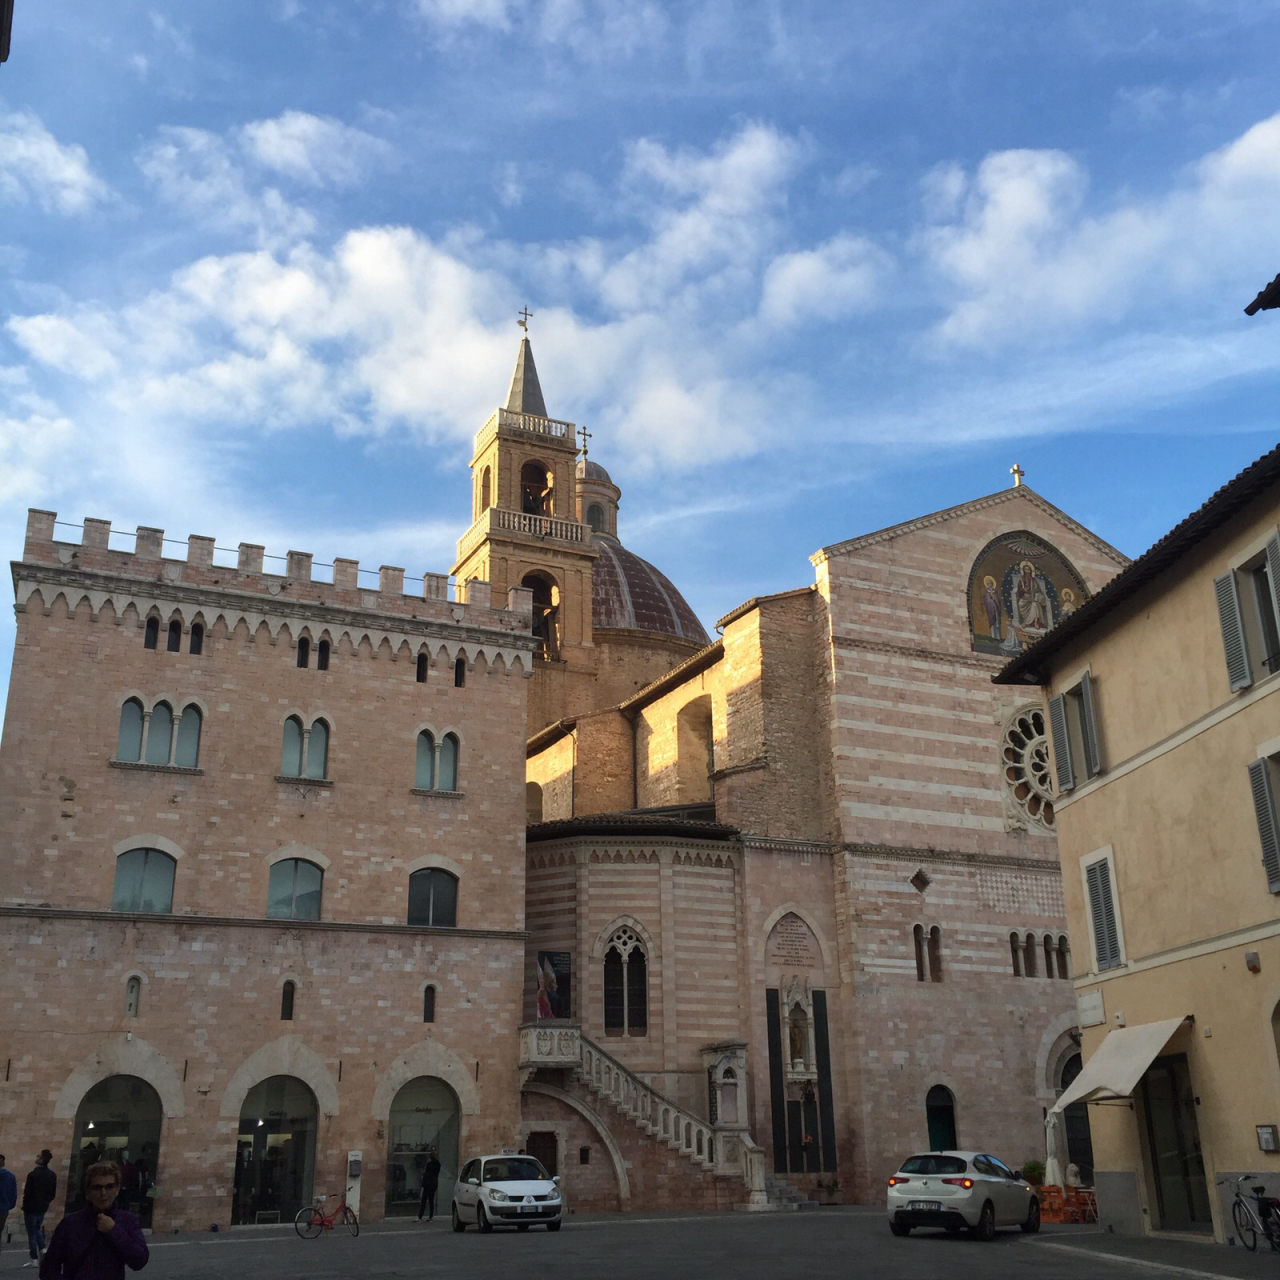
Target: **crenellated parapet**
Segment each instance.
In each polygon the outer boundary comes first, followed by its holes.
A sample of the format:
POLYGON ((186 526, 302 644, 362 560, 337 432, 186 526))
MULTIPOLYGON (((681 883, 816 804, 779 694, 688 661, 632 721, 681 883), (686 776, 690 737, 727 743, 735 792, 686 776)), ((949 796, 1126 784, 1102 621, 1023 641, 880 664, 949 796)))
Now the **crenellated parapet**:
POLYGON ((30 509, 22 561, 12 563, 17 612, 23 612, 34 599, 47 611, 60 594, 72 612, 86 601, 95 620, 106 608, 119 624, 131 613, 140 627, 151 616, 210 627, 221 620, 230 632, 242 623, 254 637, 263 629, 273 643, 285 632, 292 641, 304 636, 389 651, 392 657, 429 653, 433 660, 458 658, 528 675, 532 673, 532 592, 512 587, 501 603, 491 599, 489 583, 475 580, 451 584, 447 574, 425 573, 419 590, 406 591, 404 568, 381 565, 376 587, 361 585, 358 560, 335 558, 330 582, 314 577, 312 554, 290 550, 282 560, 284 573, 267 572, 264 546, 240 542, 234 565, 215 563, 215 539, 192 534, 184 558, 166 557, 164 530, 139 526, 132 551, 110 548, 111 521, 86 517, 78 543, 58 539, 56 512, 30 509))

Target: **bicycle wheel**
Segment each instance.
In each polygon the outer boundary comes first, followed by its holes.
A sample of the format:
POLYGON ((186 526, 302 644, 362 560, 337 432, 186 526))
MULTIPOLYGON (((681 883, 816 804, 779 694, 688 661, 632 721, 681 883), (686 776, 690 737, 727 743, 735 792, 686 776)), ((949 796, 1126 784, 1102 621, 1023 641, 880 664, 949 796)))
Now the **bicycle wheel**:
POLYGON ((1238 1198, 1233 1204, 1232 1213, 1233 1221, 1239 1240, 1248 1251, 1255 1251, 1257 1243, 1257 1232, 1247 1206, 1238 1198))
POLYGON ((304 1206, 297 1214, 294 1221, 295 1229, 299 1236, 305 1239, 315 1239, 322 1233, 324 1226, 324 1220, 323 1215, 319 1209, 313 1206, 304 1206))
POLYGON ((357 1214, 348 1206, 344 1207, 343 1220, 352 1237, 358 1236, 359 1232, 359 1224, 357 1214))

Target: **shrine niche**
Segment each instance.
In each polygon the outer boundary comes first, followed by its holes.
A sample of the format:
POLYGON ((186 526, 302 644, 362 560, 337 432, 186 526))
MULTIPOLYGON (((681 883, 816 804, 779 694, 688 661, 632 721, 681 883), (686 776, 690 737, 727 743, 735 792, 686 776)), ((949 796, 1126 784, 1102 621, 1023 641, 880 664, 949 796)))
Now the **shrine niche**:
POLYGON ((1090 594, 1081 576, 1059 551, 1027 530, 1002 534, 987 545, 977 557, 969 578, 968 599, 972 649, 976 651, 1005 657, 1018 653, 1083 604, 1090 594))

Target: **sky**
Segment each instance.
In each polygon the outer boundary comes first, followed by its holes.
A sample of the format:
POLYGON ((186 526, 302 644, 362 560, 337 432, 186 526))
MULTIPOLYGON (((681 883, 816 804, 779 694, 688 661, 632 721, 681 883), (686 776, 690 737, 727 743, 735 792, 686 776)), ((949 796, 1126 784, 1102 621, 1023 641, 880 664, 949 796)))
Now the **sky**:
MULTIPOLYGON (((1280 311, 1245 317, 1242 308, 1280 268, 1280 0, 679 0, 225 0, 217 4, 16 0, 11 57, 0 70, 0 550, 19 557, 27 507, 189 536, 407 568, 447 572, 470 517, 470 441, 507 390, 524 308, 550 414, 589 426, 592 453, 622 489, 621 539, 670 575, 707 626, 746 598, 810 583, 816 548, 1001 489, 1019 462, 1031 487, 1129 555, 1137 555, 1277 439, 1280 311)), ((15 634, 9 609, 0 610, 0 694, 15 634)))

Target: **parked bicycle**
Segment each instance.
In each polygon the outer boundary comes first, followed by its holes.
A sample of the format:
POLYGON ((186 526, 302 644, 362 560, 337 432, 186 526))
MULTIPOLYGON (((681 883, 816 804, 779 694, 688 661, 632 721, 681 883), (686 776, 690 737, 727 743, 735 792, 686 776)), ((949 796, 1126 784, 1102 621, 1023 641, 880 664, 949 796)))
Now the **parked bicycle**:
POLYGON ((1235 1192, 1232 1208, 1232 1220, 1240 1243, 1250 1251, 1256 1250, 1258 1237, 1262 1235, 1269 1243, 1272 1251, 1280 1252, 1280 1199, 1265 1195, 1265 1187, 1259 1185, 1251 1186, 1247 1198, 1240 1184, 1253 1181, 1257 1175, 1245 1174, 1232 1180, 1220 1179, 1217 1185, 1226 1185, 1228 1181, 1235 1183, 1235 1192))
POLYGON ((326 1200, 339 1198, 333 1195, 316 1197, 313 1206, 304 1206, 295 1217, 294 1226, 299 1236, 305 1239, 314 1239, 325 1231, 332 1231, 337 1223, 345 1225, 353 1237, 359 1235, 359 1224, 356 1212, 347 1204, 345 1191, 331 1214, 327 1215, 322 1208, 326 1200))

